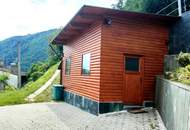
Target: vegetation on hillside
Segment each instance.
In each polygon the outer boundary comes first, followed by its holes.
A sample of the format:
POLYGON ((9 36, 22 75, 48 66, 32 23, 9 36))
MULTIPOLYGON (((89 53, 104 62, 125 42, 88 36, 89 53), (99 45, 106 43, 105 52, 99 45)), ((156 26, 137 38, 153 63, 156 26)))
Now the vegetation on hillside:
POLYGON ((8 76, 9 75, 4 74, 1 74, 0 77, 0 85, 2 85, 5 89, 5 86, 9 85, 7 84, 8 76))
POLYGON ((60 75, 58 75, 51 85, 44 91, 40 94, 34 98, 34 102, 47 102, 51 101, 52 98, 50 97, 52 96, 51 91, 53 84, 60 84, 60 75))
POLYGON ((53 65, 54 65, 60 61, 62 57, 63 50, 63 46, 55 45, 51 44, 52 39, 56 36, 58 32, 54 33, 52 33, 52 35, 48 37, 49 41, 48 55, 48 59, 44 62, 38 62, 34 64, 33 63, 30 69, 29 69, 27 77, 28 81, 34 81, 36 80, 44 74, 49 68, 50 67, 53 65))
MULTIPOLYGON (((46 83, 51 77, 54 73, 57 68, 61 57, 62 51, 62 46, 58 46, 52 45, 51 49, 50 47, 49 49, 49 44, 51 43, 51 39, 52 39, 56 36, 58 32, 51 32, 51 36, 49 33, 49 35, 45 37, 46 41, 45 46, 48 47, 44 53, 38 52, 39 54, 37 55, 40 55, 46 53, 47 57, 47 58, 43 60, 40 56, 39 59, 34 62, 30 63, 31 68, 27 68, 28 73, 27 78, 28 79, 26 84, 20 89, 8 89, 11 87, 5 87, 8 88, 1 92, 0 93, 0 106, 5 105, 19 104, 23 103, 27 103, 27 101, 25 99, 27 96, 34 92, 40 87, 46 83)), ((37 49, 39 48, 39 50, 44 47, 42 45, 38 45, 37 49)), ((30 52, 31 54, 36 53, 34 49, 33 51, 35 52, 30 52)), ((34 46, 30 47, 32 48, 28 48, 29 50, 31 49, 32 50, 34 46)), ((2 75, 2 82, 4 78, 2 75)))
POLYGON ((190 65, 190 53, 184 53, 182 52, 178 55, 177 60, 179 63, 181 67, 185 67, 189 65, 190 65))
POLYGON ((145 0, 118 0, 118 3, 114 5, 113 6, 114 9, 125 10, 132 11, 145 12, 145 6, 144 8, 145 4, 145 0))
POLYGON ((55 65, 49 68, 45 74, 35 81, 31 81, 27 83, 27 84, 22 87, 24 88, 14 90, 12 89, 11 91, 11 89, 0 92, 0 106, 6 105, 10 105, 17 104, 27 103, 27 101, 25 99, 27 96, 34 92, 40 87, 43 85, 51 78, 58 66, 58 64, 55 65))
POLYGON ((23 36, 18 36, 12 37, 2 41, 0 41, 0 58, 4 60, 6 66, 10 65, 10 63, 15 62, 16 62, 17 54, 17 43, 19 42, 21 46, 21 65, 22 71, 23 71, 27 72, 32 65, 32 64, 36 63, 40 61, 43 62, 48 60, 49 54, 48 55, 49 49, 49 44, 50 38, 53 38, 59 31, 59 29, 55 29, 47 31, 46 31, 34 34, 30 34, 23 36))
POLYGON ((28 73, 27 77, 28 81, 35 81, 40 77, 47 71, 49 67, 47 63, 39 62, 35 64, 33 64, 28 73))
POLYGON ((167 77, 172 80, 175 81, 176 81, 186 84, 190 85, 190 53, 182 53, 182 52, 178 55, 177 60, 180 66, 181 67, 178 67, 175 71, 168 73, 167 73, 166 77, 167 77))
POLYGON ((13 37, 0 42, 0 59, 4 59, 5 61, 5 65, 10 65, 11 62, 16 62, 17 56, 17 43, 19 42, 21 45, 21 65, 22 71, 24 71, 28 72, 28 81, 34 81, 36 80, 44 74, 49 68, 50 67, 60 61, 60 59, 62 55, 63 48, 62 46, 52 45, 51 42, 60 31, 60 29, 54 29, 47 31, 38 33, 30 35, 13 37))

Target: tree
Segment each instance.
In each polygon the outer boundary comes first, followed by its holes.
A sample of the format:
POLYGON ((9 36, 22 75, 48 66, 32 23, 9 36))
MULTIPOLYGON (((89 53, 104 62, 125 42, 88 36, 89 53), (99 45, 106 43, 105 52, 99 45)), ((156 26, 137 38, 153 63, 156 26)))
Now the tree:
POLYGON ((34 81, 38 79, 40 77, 49 69, 49 65, 46 63, 39 62, 35 64, 32 64, 32 66, 29 71, 27 77, 29 78, 26 78, 30 81, 34 81))
POLYGON ((112 6, 115 10, 116 9, 122 10, 124 6, 125 2, 125 0, 118 0, 118 3, 117 4, 113 4, 112 6))
POLYGON ((63 46, 60 46, 52 44, 52 40, 56 37, 59 32, 60 34, 60 29, 58 30, 53 32, 48 38, 49 47, 48 50, 48 60, 44 62, 38 62, 34 64, 33 63, 29 70, 27 76, 27 80, 30 81, 34 81, 36 80, 44 74, 49 68, 50 67, 60 61, 62 56, 63 50, 63 46))
POLYGON ((186 1, 184 8, 185 6, 186 11, 190 10, 190 0, 186 0, 185 3, 186 1))
MULTIPOLYGON (((124 10, 133 11, 142 12, 146 12, 144 6, 145 8, 145 4, 147 0, 131 0, 127 0, 125 3, 124 7, 123 8, 124 10)), ((148 0, 148 1, 152 1, 150 0, 148 0)))

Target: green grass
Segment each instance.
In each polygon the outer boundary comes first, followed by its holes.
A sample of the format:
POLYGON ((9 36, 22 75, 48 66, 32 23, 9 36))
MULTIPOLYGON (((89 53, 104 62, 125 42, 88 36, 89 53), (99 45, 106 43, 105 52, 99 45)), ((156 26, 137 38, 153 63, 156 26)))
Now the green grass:
POLYGON ((50 68, 49 69, 46 73, 37 80, 34 82, 29 82, 25 85, 24 86, 23 88, 15 90, 7 90, 0 92, 0 106, 9 105, 20 104, 27 103, 29 102, 25 101, 25 98, 29 95, 34 92, 40 87, 48 81, 52 76, 56 70, 58 66, 58 64, 55 65, 50 68))
POLYGON ((34 102, 47 102, 51 101, 51 89, 53 84, 60 84, 60 76, 58 75, 51 85, 43 92, 41 94, 34 98, 34 102))

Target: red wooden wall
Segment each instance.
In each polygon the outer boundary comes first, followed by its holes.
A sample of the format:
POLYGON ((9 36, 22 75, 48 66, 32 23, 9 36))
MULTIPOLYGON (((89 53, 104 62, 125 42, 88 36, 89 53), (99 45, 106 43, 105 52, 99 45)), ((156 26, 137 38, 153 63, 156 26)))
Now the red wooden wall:
POLYGON ((68 43, 68 45, 64 46, 64 59, 63 57, 64 65, 62 66, 63 70, 62 72, 63 78, 62 83, 66 89, 67 90, 72 91, 82 96, 85 96, 92 99, 98 101, 99 99, 100 91, 100 54, 101 48, 100 50, 101 40, 101 23, 97 23, 93 25, 77 38, 72 41, 73 42, 68 43), (86 53, 91 53, 90 73, 92 73, 88 76, 85 76, 81 75, 82 55, 86 53), (65 75, 65 59, 69 57, 70 55, 71 57, 71 72, 69 76, 65 75))
POLYGON ((144 80, 143 78, 144 86, 143 90, 144 96, 143 100, 153 100, 154 96, 155 82, 155 76, 161 74, 163 69, 163 59, 165 54, 167 54, 167 45, 166 45, 168 38, 168 26, 160 24, 155 21, 149 20, 146 21, 142 19, 132 19, 134 20, 113 18, 113 21, 111 26, 104 25, 102 28, 101 56, 101 76, 100 97, 100 101, 105 102, 115 101, 122 102, 123 98, 123 87, 124 59, 124 54, 128 54, 143 55, 144 57, 144 80))
POLYGON ((104 22, 99 22, 93 25, 77 38, 64 47, 64 53, 65 57, 63 59, 64 62, 62 67, 63 69, 62 74, 63 76, 62 83, 66 89, 66 90, 75 92, 82 96, 85 96, 94 100, 104 102, 122 102, 123 86, 123 82, 124 62, 123 58, 124 54, 129 54, 144 55, 144 92, 144 100, 153 100, 154 96, 155 82, 155 76, 161 74, 163 69, 163 58, 167 51, 168 30, 168 26, 155 21, 150 20, 146 21, 142 19, 132 19, 134 20, 113 18, 112 26, 101 24, 104 22), (86 53, 91 53, 91 72, 90 76, 85 76, 81 75, 82 55, 86 53), (71 72, 69 76, 65 76, 65 59, 69 57, 71 55, 71 72))

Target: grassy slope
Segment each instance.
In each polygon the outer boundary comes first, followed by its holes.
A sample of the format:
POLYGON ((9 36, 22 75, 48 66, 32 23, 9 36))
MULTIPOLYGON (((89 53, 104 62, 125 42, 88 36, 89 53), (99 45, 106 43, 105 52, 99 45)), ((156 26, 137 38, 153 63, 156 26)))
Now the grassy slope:
POLYGON ((31 82, 27 83, 24 87, 18 90, 8 90, 1 92, 0 93, 0 106, 9 105, 18 104, 27 103, 27 101, 25 101, 25 99, 27 96, 35 91, 49 80, 54 73, 58 66, 57 64, 53 66, 45 73, 45 74, 36 81, 35 82, 31 82))
POLYGON ((35 98, 35 102, 47 102, 51 101, 51 89, 53 84, 60 84, 60 75, 58 75, 51 85, 43 92, 39 95, 36 97, 35 98))

